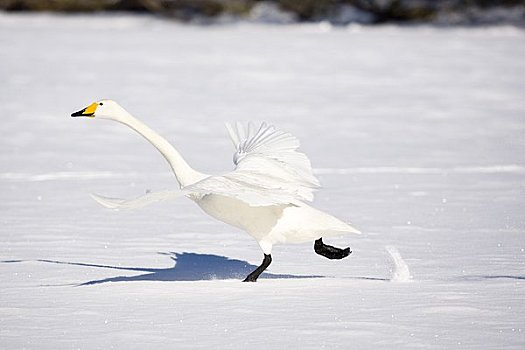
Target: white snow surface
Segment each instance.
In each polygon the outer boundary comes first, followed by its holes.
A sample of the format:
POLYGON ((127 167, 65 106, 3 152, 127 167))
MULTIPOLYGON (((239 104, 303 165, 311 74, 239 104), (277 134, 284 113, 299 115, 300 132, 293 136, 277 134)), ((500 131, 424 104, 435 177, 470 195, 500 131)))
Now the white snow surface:
POLYGON ((525 349, 525 31, 511 27, 465 28, 399 27, 393 26, 332 28, 328 24, 191 26, 146 17, 19 15, 0 15, 0 104, 2 111, 0 146, 0 349, 247 349, 525 349), (207 173, 224 173, 232 169, 232 150, 223 121, 267 121, 298 137, 324 187, 316 193, 315 206, 353 224, 365 234, 330 238, 327 243, 354 251, 344 260, 332 261, 316 255, 311 244, 274 246, 272 265, 256 284, 239 281, 263 259, 258 245, 248 235, 209 218, 185 197, 129 212, 115 212, 101 207, 87 195, 92 192, 118 197, 135 197, 150 191, 177 188, 165 160, 147 142, 120 124, 68 115, 100 98, 112 98, 171 141, 194 167, 207 173), (384 246, 396 246, 411 270, 412 283, 389 283, 394 266, 384 246))

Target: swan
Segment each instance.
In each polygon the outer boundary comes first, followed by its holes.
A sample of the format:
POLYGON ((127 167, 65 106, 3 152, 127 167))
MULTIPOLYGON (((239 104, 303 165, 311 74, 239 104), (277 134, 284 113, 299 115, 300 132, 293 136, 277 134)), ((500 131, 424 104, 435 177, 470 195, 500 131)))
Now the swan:
POLYGON ((233 159, 235 170, 220 176, 215 176, 202 173, 192 168, 175 148, 164 138, 129 113, 113 100, 100 100, 79 111, 72 113, 71 117, 87 117, 113 120, 129 127, 141 135, 155 147, 162 154, 169 164, 179 184, 179 189, 149 193, 143 196, 129 200, 106 197, 92 194, 93 198, 103 206, 114 209, 128 209, 141 207, 151 203, 170 198, 184 196, 194 201, 204 212, 217 219, 245 231, 257 241, 264 255, 262 263, 244 279, 244 282, 255 282, 261 274, 272 262, 271 254, 273 245, 285 243, 297 243, 314 241, 314 252, 329 259, 343 259, 351 253, 350 248, 342 249, 325 244, 321 238, 346 233, 360 234, 360 231, 333 216, 314 208, 306 203, 313 200, 313 191, 320 187, 319 181, 313 174, 310 161, 305 154, 298 152, 299 142, 297 138, 263 122, 257 129, 251 123, 246 127, 240 124, 226 124, 227 130, 235 148, 233 159))

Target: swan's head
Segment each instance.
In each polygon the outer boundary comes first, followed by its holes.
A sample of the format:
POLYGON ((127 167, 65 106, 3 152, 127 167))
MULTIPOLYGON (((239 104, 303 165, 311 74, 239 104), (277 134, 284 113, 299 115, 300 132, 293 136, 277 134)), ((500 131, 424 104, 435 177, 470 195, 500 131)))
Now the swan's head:
POLYGON ((114 101, 105 99, 93 103, 79 111, 72 113, 70 117, 83 117, 111 119, 119 119, 119 117, 127 113, 119 104, 114 101))

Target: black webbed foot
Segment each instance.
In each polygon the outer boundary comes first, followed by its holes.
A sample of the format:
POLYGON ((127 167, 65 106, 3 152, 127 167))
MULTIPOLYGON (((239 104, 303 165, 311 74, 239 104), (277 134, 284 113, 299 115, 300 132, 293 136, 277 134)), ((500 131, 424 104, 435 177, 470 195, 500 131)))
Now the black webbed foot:
POLYGON ((314 251, 318 254, 323 256, 329 259, 342 259, 348 256, 351 252, 350 248, 348 247, 344 249, 339 248, 324 244, 321 237, 315 241, 314 246, 314 251))

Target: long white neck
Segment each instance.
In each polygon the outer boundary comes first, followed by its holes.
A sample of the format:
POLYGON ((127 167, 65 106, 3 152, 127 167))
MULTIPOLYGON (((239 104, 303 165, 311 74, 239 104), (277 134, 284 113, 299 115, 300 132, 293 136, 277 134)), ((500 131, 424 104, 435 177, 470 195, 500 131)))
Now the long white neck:
POLYGON ((117 116, 112 116, 110 119, 117 121, 128 126, 141 135, 153 145, 164 157, 168 161, 181 188, 182 187, 192 184, 208 176, 193 169, 183 158, 180 154, 168 141, 146 125, 123 109, 117 116))

